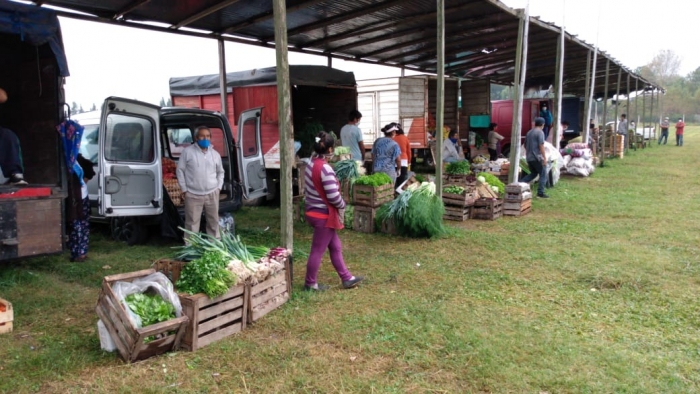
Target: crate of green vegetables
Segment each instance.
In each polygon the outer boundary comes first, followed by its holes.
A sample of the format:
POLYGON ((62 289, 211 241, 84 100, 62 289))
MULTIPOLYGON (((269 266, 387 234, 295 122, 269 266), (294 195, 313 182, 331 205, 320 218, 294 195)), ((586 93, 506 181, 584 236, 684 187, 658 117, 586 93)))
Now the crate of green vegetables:
POLYGON ((378 172, 371 175, 362 176, 356 179, 353 189, 353 204, 357 206, 378 207, 385 203, 392 201, 394 197, 394 186, 391 178, 386 174, 378 172))
MULTIPOLYGON (((183 314, 190 319, 179 348, 189 351, 193 351, 245 329, 247 322, 247 287, 243 281, 235 286, 220 290, 217 294, 224 293, 211 298, 205 293, 189 294, 185 292, 179 292, 178 296, 183 310, 183 314)), ((187 263, 182 261, 166 259, 161 259, 154 262, 153 267, 164 274, 175 283, 180 283, 181 273, 187 264, 200 264, 203 270, 210 272, 214 269, 208 265, 215 262, 197 260, 187 263)), ((189 284, 184 284, 188 286, 193 284, 195 278, 190 274, 189 284)), ((219 265, 226 263, 222 261, 219 265)))
POLYGON ((455 185, 451 185, 443 188, 442 198, 443 202, 446 206, 467 207, 472 206, 477 198, 476 194, 472 188, 455 185))
POLYGON ((113 287, 119 282, 132 282, 155 273, 154 268, 140 271, 108 276, 104 278, 96 307, 96 312, 106 329, 121 357, 126 361, 130 362, 141 360, 173 350, 177 351, 190 319, 184 314, 180 317, 175 317, 175 311, 172 304, 158 295, 138 294, 129 294, 122 304, 113 287), (139 328, 132 321, 126 309, 125 304, 140 317, 144 325, 139 328))

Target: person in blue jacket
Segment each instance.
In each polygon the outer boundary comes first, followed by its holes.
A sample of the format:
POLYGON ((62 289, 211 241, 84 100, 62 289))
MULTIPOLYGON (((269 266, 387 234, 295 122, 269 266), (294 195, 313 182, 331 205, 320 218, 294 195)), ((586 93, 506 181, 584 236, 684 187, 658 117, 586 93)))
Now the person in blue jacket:
POLYGON ((539 116, 543 118, 545 120, 545 124, 543 129, 545 141, 546 141, 549 135, 553 119, 552 115, 548 108, 548 104, 546 103, 542 103, 540 112, 539 116))

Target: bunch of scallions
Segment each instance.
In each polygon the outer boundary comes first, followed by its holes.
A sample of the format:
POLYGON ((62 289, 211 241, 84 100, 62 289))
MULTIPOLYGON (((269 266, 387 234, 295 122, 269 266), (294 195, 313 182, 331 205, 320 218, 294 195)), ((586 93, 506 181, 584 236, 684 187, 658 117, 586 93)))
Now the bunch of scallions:
POLYGON ((432 182, 424 182, 420 184, 416 183, 411 185, 393 201, 382 206, 378 211, 376 217, 377 225, 389 220, 393 221, 399 235, 416 238, 432 237, 442 235, 445 231, 442 221, 444 213, 444 206, 441 197, 436 194, 436 185, 432 182))
POLYGON ((270 250, 264 247, 247 246, 241 241, 239 236, 235 236, 225 229, 221 229, 220 234, 221 240, 204 233, 195 233, 180 227, 188 236, 187 245, 179 247, 176 247, 177 251, 174 257, 178 260, 185 261, 190 261, 201 258, 206 251, 219 251, 229 260, 240 260, 247 268, 252 270, 252 264, 268 254, 270 250))

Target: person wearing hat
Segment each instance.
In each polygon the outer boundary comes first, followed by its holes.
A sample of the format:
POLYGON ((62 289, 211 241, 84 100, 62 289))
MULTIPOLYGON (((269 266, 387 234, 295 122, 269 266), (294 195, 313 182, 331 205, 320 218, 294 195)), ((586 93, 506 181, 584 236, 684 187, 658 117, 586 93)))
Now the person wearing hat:
POLYGON ((668 135, 668 131, 670 126, 669 120, 669 117, 665 117, 663 121, 660 124, 661 130, 661 134, 658 141, 658 145, 660 145, 662 140, 664 140, 664 146, 667 142, 668 135))
POLYGON ((545 119, 538 116, 535 120, 535 127, 528 132, 526 136, 525 142, 526 158, 530 174, 520 179, 520 182, 528 183, 533 180, 539 175, 539 183, 537 196, 541 198, 550 198, 545 192, 545 186, 547 182, 547 161, 543 128, 545 124, 545 119))
POLYGON ((539 116, 544 119, 544 126, 542 130, 543 131, 545 140, 547 140, 551 126, 553 121, 553 117, 551 112, 549 111, 547 103, 542 103, 541 107, 540 114, 539 116))
POLYGON ((372 150, 373 172, 383 172, 389 176, 395 185, 397 176, 397 168, 401 169, 401 150, 399 146, 393 139, 398 127, 396 123, 390 123, 380 130, 384 133, 384 137, 379 138, 374 142, 372 150))
POLYGON ((683 146, 683 136, 685 124, 683 120, 684 119, 679 119, 675 126, 676 130, 676 146, 683 146))

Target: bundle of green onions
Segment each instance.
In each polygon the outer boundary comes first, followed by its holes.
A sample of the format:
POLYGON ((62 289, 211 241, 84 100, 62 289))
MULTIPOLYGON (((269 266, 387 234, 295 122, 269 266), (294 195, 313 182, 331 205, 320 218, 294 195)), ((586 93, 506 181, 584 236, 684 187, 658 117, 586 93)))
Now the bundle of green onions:
POLYGON ((175 253, 175 259, 185 261, 189 261, 201 258, 206 251, 221 251, 228 260, 240 260, 250 269, 250 265, 269 253, 269 248, 247 246, 241 241, 239 236, 235 236, 228 231, 223 229, 220 232, 221 240, 204 233, 196 233, 180 228, 183 231, 188 235, 187 245, 175 248, 179 250, 175 253))
POLYGON ((393 220, 398 233, 405 236, 417 238, 438 236, 445 232, 442 220, 444 213, 444 206, 440 196, 436 194, 435 184, 431 182, 426 182, 419 184, 412 184, 395 200, 380 207, 376 216, 377 226, 388 220, 393 220))
POLYGON ((352 180, 361 176, 359 166, 357 161, 351 160, 342 160, 337 162, 333 165, 336 176, 339 181, 344 181, 342 180, 348 179, 352 180))

